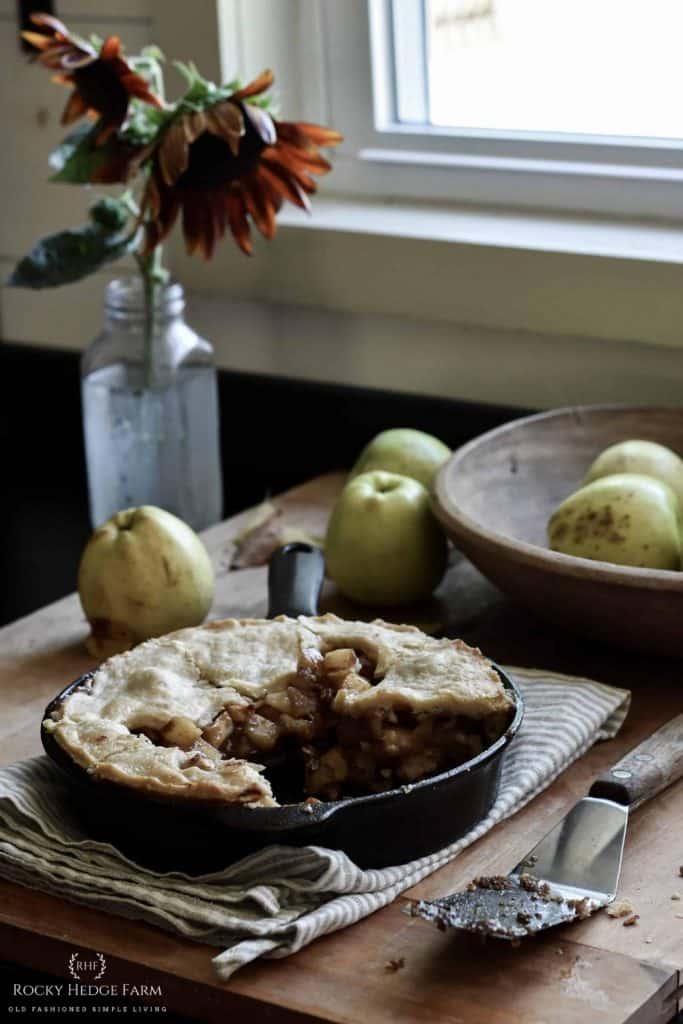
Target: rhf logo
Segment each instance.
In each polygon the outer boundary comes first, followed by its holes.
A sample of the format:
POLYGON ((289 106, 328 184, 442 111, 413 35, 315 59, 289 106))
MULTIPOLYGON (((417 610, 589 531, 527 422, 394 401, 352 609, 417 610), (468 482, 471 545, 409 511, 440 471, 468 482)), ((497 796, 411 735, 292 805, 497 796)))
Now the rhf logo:
POLYGON ((75 952, 70 956, 68 967, 70 975, 77 981, 98 981, 104 976, 107 967, 106 960, 103 954, 97 953, 90 959, 79 952, 75 952))

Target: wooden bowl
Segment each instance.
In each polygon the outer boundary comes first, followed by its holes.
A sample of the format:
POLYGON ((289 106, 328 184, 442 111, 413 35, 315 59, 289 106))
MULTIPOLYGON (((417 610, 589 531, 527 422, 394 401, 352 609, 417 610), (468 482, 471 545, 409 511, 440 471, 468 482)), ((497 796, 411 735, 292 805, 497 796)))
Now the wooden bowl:
POLYGON ((594 457, 609 445, 629 438, 656 441, 683 455, 683 409, 638 408, 590 406, 558 410, 517 420, 484 434, 460 448, 440 470, 435 481, 434 511, 453 541, 489 579, 517 601, 563 627, 623 647, 656 654, 683 656, 683 572, 626 567, 557 553, 546 548, 546 525, 551 513, 564 498, 577 489, 594 457))

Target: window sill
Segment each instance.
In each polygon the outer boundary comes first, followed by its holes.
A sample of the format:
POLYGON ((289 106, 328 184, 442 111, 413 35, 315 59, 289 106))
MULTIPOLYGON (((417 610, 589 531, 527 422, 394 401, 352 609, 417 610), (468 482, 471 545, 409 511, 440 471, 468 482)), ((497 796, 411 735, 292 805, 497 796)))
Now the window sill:
POLYGON ((455 207, 343 198, 315 197, 312 216, 289 205, 279 215, 280 227, 356 234, 481 246, 499 249, 519 249, 528 251, 597 256, 615 259, 640 259, 683 265, 683 225, 639 220, 614 219, 572 214, 542 213, 462 206, 455 207))

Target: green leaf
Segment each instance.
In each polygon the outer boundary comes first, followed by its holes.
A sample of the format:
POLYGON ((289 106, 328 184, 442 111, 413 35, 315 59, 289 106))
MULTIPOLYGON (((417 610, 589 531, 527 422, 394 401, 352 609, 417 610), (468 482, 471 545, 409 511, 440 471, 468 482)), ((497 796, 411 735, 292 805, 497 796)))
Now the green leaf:
POLYGON ((106 196, 95 201, 90 208, 89 215, 92 222, 111 232, 122 230, 129 219, 130 209, 124 200, 106 196))
POLYGON ((195 66, 192 62, 187 63, 179 60, 174 60, 173 65, 186 82, 188 90, 192 90, 198 83, 207 84, 198 72, 195 66))
POLYGON ((56 172, 61 171, 78 146, 92 131, 92 123, 82 123, 66 136, 56 149, 51 152, 48 159, 49 166, 56 172))
POLYGON ((138 233, 128 234, 113 232, 98 224, 88 224, 77 229, 68 230, 46 237, 39 241, 29 254, 20 261, 7 282, 11 286, 38 289, 59 286, 77 281, 96 271, 104 265, 121 257, 138 243, 138 233))
POLYGON ((121 141, 128 143, 133 146, 142 146, 150 143, 170 119, 174 116, 175 108, 166 109, 162 110, 135 99, 130 102, 128 120, 125 127, 120 136, 121 141))
POLYGON ((111 159, 117 144, 113 136, 102 145, 96 146, 95 142, 99 129, 99 123, 94 126, 87 124, 81 126, 67 136, 60 145, 49 156, 49 166, 57 172, 51 176, 50 181, 82 184, 91 182, 94 173, 111 159))
POLYGON ((142 47, 141 56, 144 58, 148 58, 160 62, 165 61, 165 57, 163 52, 160 47, 154 44, 153 44, 142 47))

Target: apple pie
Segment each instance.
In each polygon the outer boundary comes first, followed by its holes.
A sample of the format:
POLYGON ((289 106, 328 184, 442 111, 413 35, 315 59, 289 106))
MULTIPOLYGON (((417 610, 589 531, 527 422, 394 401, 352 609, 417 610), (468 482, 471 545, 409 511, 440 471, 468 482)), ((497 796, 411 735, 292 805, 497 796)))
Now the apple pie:
POLYGON ((43 725, 75 762, 96 777, 163 795, 174 795, 262 807, 278 805, 264 772, 273 764, 296 760, 302 767, 303 796, 327 800, 406 785, 471 759, 502 734, 510 719, 514 702, 489 661, 476 649, 459 640, 435 639, 411 626, 346 621, 330 614, 312 617, 217 621, 148 641, 110 659, 59 705, 43 725))

